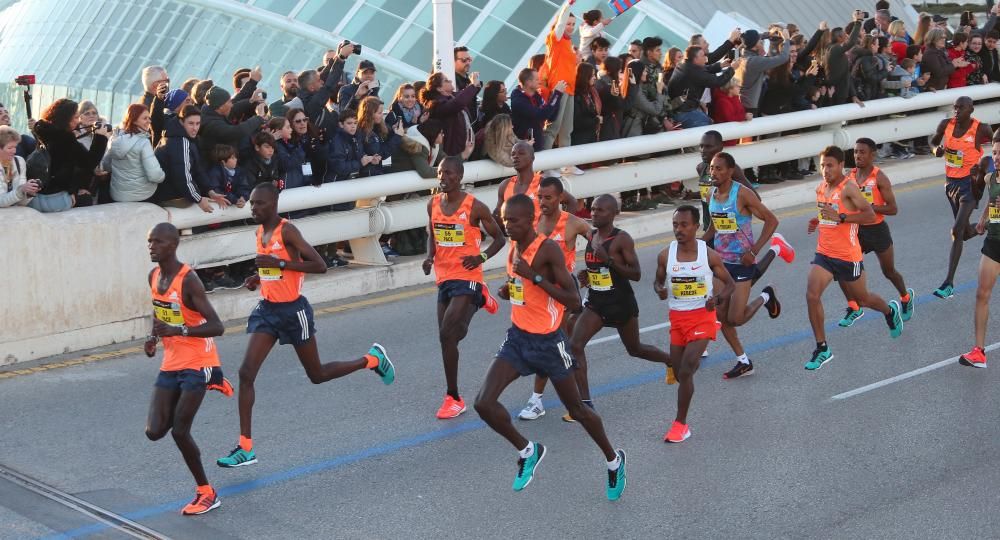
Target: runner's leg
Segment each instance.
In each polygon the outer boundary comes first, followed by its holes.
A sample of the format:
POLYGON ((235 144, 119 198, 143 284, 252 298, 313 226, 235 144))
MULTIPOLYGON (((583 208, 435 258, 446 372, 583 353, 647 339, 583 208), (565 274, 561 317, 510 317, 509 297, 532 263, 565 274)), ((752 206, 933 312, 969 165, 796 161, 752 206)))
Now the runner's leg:
POLYGON ((253 333, 250 337, 242 364, 239 371, 239 386, 238 403, 240 422, 240 432, 243 437, 251 440, 252 416, 252 410, 255 400, 255 392, 254 383, 259 370, 267 356, 277 341, 277 337, 266 333, 253 333))
POLYGON ((627 351, 630 356, 643 359, 648 361, 670 365, 670 357, 668 353, 654 346, 642 343, 640 340, 638 317, 633 317, 618 329, 619 336, 627 351))
POLYGON ((457 386, 459 354, 458 344, 467 335, 469 324, 477 309, 472 302, 474 297, 469 295, 453 296, 447 303, 438 303, 439 336, 447 388, 445 392, 456 400, 460 399, 459 392, 457 386))
POLYGON ((156 441, 164 437, 170 430, 173 425, 176 404, 181 394, 180 389, 167 389, 155 386, 150 404, 145 431, 146 436, 152 441, 156 441))
POLYGON ((976 203, 972 201, 962 201, 959 206, 952 229, 952 243, 949 256, 949 260, 948 273, 945 281, 950 284, 954 284, 954 278, 960 258, 962 254, 964 242, 969 238, 970 218, 976 203))
POLYGON ((679 384, 677 398, 677 414, 675 420, 682 424, 687 424, 687 415, 694 392, 693 376, 699 367, 702 353, 706 350, 709 340, 705 339, 689 343, 685 347, 671 345, 671 357, 675 359, 675 366, 676 374, 679 384))
POLYGON ((348 361, 332 361, 324 364, 320 361, 316 339, 314 335, 306 342, 295 347, 296 353, 311 382, 315 384, 321 384, 330 380, 342 377, 354 372, 367 368, 368 361, 364 358, 348 361))
POLYGON ((769 248, 764 255, 756 263, 758 270, 756 274, 751 281, 751 286, 755 284, 765 273, 776 256, 775 252, 769 248))
POLYGON ((899 293, 901 297, 906 296, 907 292, 904 280, 902 276, 895 267, 894 260, 894 247, 890 246, 885 250, 877 255, 883 275, 889 280, 899 293))
POLYGON ((584 405, 581 399, 577 384, 572 377, 567 377, 559 381, 552 380, 552 385, 561 401, 566 407, 569 415, 575 420, 580 423, 604 454, 607 461, 611 461, 616 458, 616 454, 606 435, 601 418, 592 408, 584 405))
MULTIPOLYGON (((823 293, 833 279, 833 275, 822 267, 814 264, 811 267, 807 280, 807 289, 806 293, 807 307, 811 326, 817 343, 822 343, 826 341, 824 322, 824 314, 822 300, 823 293)), ((849 290, 845 292, 849 295, 849 290)))
POLYGON ((974 321, 975 327, 975 343, 977 347, 985 348, 986 331, 989 315, 989 303, 1000 269, 1000 264, 984 255, 980 262, 974 321))
POLYGON ((487 372, 485 380, 476 398, 474 406, 481 419, 496 432, 505 438, 519 451, 527 447, 529 442, 513 425, 509 414, 504 406, 499 403, 499 397, 509 385, 521 376, 518 372, 510 363, 498 358, 493 360, 487 372))
POLYGON ((860 306, 871 308, 885 315, 890 314, 890 308, 883 298, 869 291, 866 286, 866 273, 862 271, 861 276, 854 281, 844 283, 849 295, 854 298, 857 298, 860 306))
POLYGON ((589 383, 587 376, 587 362, 585 352, 585 347, 590 340, 604 326, 601 318, 593 309, 585 308, 578 318, 574 328, 574 332, 570 340, 570 351, 576 363, 576 368, 573 373, 573 378, 578 384, 580 400, 590 400, 589 383))
POLYGON ((209 484, 201 459, 200 451, 190 432, 192 423, 205 395, 205 390, 198 391, 182 391, 176 405, 173 426, 171 432, 173 438, 198 486, 204 486, 209 484))
POLYGON ((741 282, 736 282, 734 292, 727 301, 728 307, 727 313, 725 316, 728 324, 734 327, 742 326, 751 319, 764 303, 763 298, 759 296, 748 304, 751 287, 750 281, 743 281, 741 282))

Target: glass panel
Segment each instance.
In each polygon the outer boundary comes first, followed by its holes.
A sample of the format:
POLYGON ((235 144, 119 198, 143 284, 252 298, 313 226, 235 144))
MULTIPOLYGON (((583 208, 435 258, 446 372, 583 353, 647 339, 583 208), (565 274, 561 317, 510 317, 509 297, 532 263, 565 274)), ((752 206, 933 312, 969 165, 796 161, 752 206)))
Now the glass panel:
MULTIPOLYGON (((492 32, 493 37, 484 48, 479 49, 489 55, 492 59, 509 67, 515 66, 521 59, 527 49, 531 47, 534 39, 514 31, 511 27, 502 24, 500 30, 492 32)), ((474 61, 473 68, 478 70, 478 61, 474 61)), ((479 33, 483 33, 481 28, 479 33)))
POLYGON ((366 4, 383 9, 404 18, 408 17, 413 10, 416 3, 414 0, 367 0, 366 4))
POLYGON ((343 33, 346 38, 361 43, 366 47, 380 51, 396 31, 402 24, 403 20, 395 16, 386 13, 369 6, 364 5, 355 15, 344 28, 343 33))
POLYGON ((502 66, 491 60, 483 57, 480 57, 475 60, 474 69, 480 72, 481 76, 481 80, 485 81, 494 80, 505 80, 511 72, 509 68, 502 66))
POLYGON ((297 19, 306 22, 311 25, 331 32, 342 19, 345 7, 344 0, 310 0, 296 16, 297 19))
POLYGON ((413 24, 418 25, 427 30, 432 30, 433 16, 432 4, 428 3, 421 11, 414 20, 413 24))
MULTIPOLYGON (((642 39, 643 37, 654 36, 660 37, 664 41, 663 46, 664 50, 672 46, 685 48, 687 44, 687 38, 683 38, 659 23, 650 17, 646 17, 638 26, 633 36, 629 36, 628 39, 642 39)), ((626 14, 635 10, 631 8, 626 14)))
POLYGON ((456 0, 454 4, 462 3, 482 9, 485 8, 489 0, 456 0))
POLYGON ((287 16, 295 6, 297 2, 290 0, 256 0, 253 5, 255 7, 267 10, 276 13, 280 15, 287 16))
POLYGON ((479 13, 480 11, 459 3, 454 3, 452 11, 454 32, 456 37, 461 35, 473 22, 479 13))
POLYGON ((544 3, 528 2, 523 2, 509 16, 505 17, 507 24, 523 30, 532 35, 538 35, 544 32, 555 12, 544 3))
POLYGON ((432 62, 432 52, 433 42, 431 33, 424 31, 415 31, 415 28, 410 30, 399 41, 393 51, 392 56, 400 59, 404 62, 420 69, 429 68, 432 62))

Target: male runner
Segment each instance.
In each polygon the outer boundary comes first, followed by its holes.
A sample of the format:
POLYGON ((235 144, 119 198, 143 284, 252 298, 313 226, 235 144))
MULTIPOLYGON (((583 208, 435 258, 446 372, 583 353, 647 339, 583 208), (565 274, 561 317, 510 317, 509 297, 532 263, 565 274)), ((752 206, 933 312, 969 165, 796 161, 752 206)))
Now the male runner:
POLYGON ((887 304, 882 298, 868 291, 864 271, 862 250, 857 237, 858 225, 874 222, 875 213, 856 184, 843 174, 844 152, 839 147, 829 146, 820 154, 822 179, 815 190, 819 210, 818 217, 810 220, 807 231, 811 234, 818 229, 817 251, 807 281, 807 307, 817 346, 805 366, 806 370, 817 370, 834 357, 826 341, 822 295, 832 280, 841 282, 847 296, 858 302, 861 307, 870 307, 884 315, 892 338, 898 338, 903 329, 899 303, 894 300, 887 304))
POLYGON ((780 255, 788 264, 794 260, 795 251, 776 230, 779 220, 750 190, 733 180, 736 165, 732 155, 721 151, 711 160, 710 171, 713 182, 708 205, 711 223, 703 238, 706 243, 712 243, 735 283, 735 293, 721 302, 718 312, 723 334, 737 357, 737 363, 731 370, 723 375, 723 379, 733 379, 753 374, 753 365, 740 342, 736 328, 747 323, 763 305, 772 319, 780 316, 781 306, 771 285, 765 286, 758 297, 748 304, 752 284, 765 272, 776 255, 780 255), (752 224, 754 216, 765 222, 760 236, 755 242, 752 224), (769 244, 768 255, 758 265, 756 256, 769 244))
POLYGON ((555 243, 537 234, 534 228, 534 204, 526 195, 518 194, 506 201, 502 210, 503 220, 513 243, 509 251, 507 268, 508 286, 499 290, 499 297, 510 301, 512 326, 488 371, 475 403, 476 411, 491 428, 509 441, 519 451, 518 468, 513 484, 514 491, 520 491, 530 483, 539 464, 549 450, 542 444, 526 440, 514 427, 507 411, 498 401, 500 394, 516 379, 533 373, 548 375, 560 399, 573 417, 579 421, 604 453, 608 472, 606 493, 609 500, 617 500, 626 486, 626 455, 622 449, 615 450, 607 438, 600 417, 591 409, 583 405, 571 372, 575 365, 566 345, 566 338, 560 328, 561 317, 566 307, 572 310, 580 308, 580 298, 573 279, 567 271, 561 250, 555 243))
MULTIPOLYGON (((695 167, 698 175, 698 183, 700 198, 702 202, 702 230, 707 231, 711 223, 708 208, 709 197, 713 182, 711 175, 710 166, 713 158, 724 149, 724 142, 721 134, 713 129, 704 133, 700 142, 700 150, 702 161, 695 167)), ((757 192, 746 178, 743 171, 739 166, 735 166, 733 180, 749 189, 759 198, 757 192)))
POLYGON ((441 193, 428 201, 427 210, 429 218, 428 255, 423 264, 424 273, 428 275, 433 267, 438 288, 437 318, 439 325, 439 337, 446 380, 446 396, 435 416, 440 419, 454 418, 466 411, 466 405, 458 391, 457 384, 459 355, 458 344, 466 336, 472 317, 479 308, 485 306, 490 313, 495 313, 498 306, 487 290, 481 265, 497 253, 506 242, 503 234, 486 205, 461 189, 464 168, 462 157, 448 156, 438 166, 438 176, 441 193), (481 251, 482 232, 479 227, 484 227, 493 240, 485 250, 481 251))
MULTIPOLYGON (((989 304, 994 286, 1000 271, 1000 185, 995 165, 986 188, 988 189, 988 207, 983 213, 976 227, 978 234, 986 234, 980 261, 974 320, 975 330, 975 344, 971 351, 961 356, 959 362, 964 365, 980 368, 987 367, 985 348, 986 329, 989 316, 989 304)), ((992 148, 992 160, 994 164, 1000 162, 1000 139, 994 137, 992 148)))
POLYGON ((699 210, 692 205, 682 205, 673 214, 673 231, 676 239, 658 255, 658 264, 653 287, 660 299, 669 301, 670 341, 670 354, 679 384, 677 398, 677 413, 674 421, 664 438, 665 442, 680 443, 692 436, 687 421, 687 414, 694 391, 693 378, 709 341, 715 339, 719 323, 714 309, 720 300, 731 295, 736 288, 719 255, 696 236, 699 228, 699 210), (714 279, 722 283, 721 291, 715 291, 714 279))
MULTIPOLYGON (((898 209, 890 181, 883 171, 874 165, 877 146, 871 138, 861 138, 856 141, 854 152, 856 166, 847 176, 858 185, 865 199, 871 204, 876 216, 874 223, 859 225, 858 238, 863 254, 875 252, 884 276, 889 280, 900 294, 901 317, 904 322, 909 321, 912 316, 914 304, 914 291, 906 287, 903 278, 894 265, 894 253, 892 237, 884 217, 897 215, 898 209)), ((838 324, 842 327, 849 327, 865 314, 858 304, 847 295, 844 282, 839 283, 848 301, 845 317, 838 324)))
MULTIPOLYGON (((571 213, 561 210, 560 205, 564 191, 561 179, 553 177, 542 178, 538 192, 538 198, 541 214, 536 225, 536 232, 542 236, 555 242, 563 251, 567 269, 571 276, 575 276, 576 249, 577 237, 587 237, 590 230, 586 222, 571 213)), ((542 397, 548 379, 541 375, 536 375, 534 383, 533 393, 524 409, 517 416, 524 420, 533 420, 545 415, 542 397)), ((565 312, 561 326, 565 335, 570 336, 576 319, 576 314, 565 312)), ((568 419, 568 414, 562 418, 568 419)))
POLYGON ((250 196, 251 216, 260 226, 257 231, 257 255, 255 262, 258 272, 246 280, 245 285, 250 291, 260 287, 262 298, 249 317, 246 327, 250 337, 240 372, 239 399, 240 433, 239 444, 228 456, 217 460, 218 466, 230 468, 257 463, 252 440, 252 410, 255 398, 254 382, 258 372, 276 342, 292 345, 312 384, 320 384, 366 368, 374 371, 387 386, 395 380, 395 370, 384 348, 375 342, 364 357, 353 361, 321 363, 316 342, 312 308, 307 299, 300 295, 305 273, 321 274, 326 272, 326 265, 322 258, 304 238, 295 226, 278 215, 278 188, 271 183, 257 184, 250 196))
POLYGON ((978 176, 979 163, 982 153, 981 145, 989 142, 992 137, 989 125, 971 117, 975 107, 971 98, 962 95, 954 102, 955 118, 941 120, 931 143, 934 155, 938 157, 945 156, 946 178, 946 192, 955 220, 952 227, 952 244, 950 250, 948 272, 944 282, 933 294, 940 298, 949 298, 954 296, 954 278, 963 248, 963 243, 977 234, 970 222, 971 214, 978 204, 979 197, 975 196, 971 179, 978 176))
POLYGON ((153 318, 152 332, 144 344, 144 353, 153 358, 159 340, 163 340, 164 356, 151 401, 145 435, 154 442, 170 432, 196 482, 196 494, 194 500, 183 508, 182 515, 203 514, 220 506, 221 502, 208 480, 202 464, 200 451, 191 434, 191 426, 207 389, 218 390, 228 397, 232 395, 232 387, 222 374, 218 353, 213 338, 224 334, 224 327, 208 300, 201 281, 189 266, 180 262, 175 255, 180 238, 177 229, 169 223, 160 223, 151 229, 147 237, 150 260, 158 265, 148 276, 152 296, 153 318))
MULTIPOLYGON (((511 156, 515 170, 517 174, 502 181, 498 187, 498 201, 493 213, 495 219, 499 222, 501 221, 501 207, 506 200, 517 194, 526 194, 534 203, 534 211, 535 219, 540 219, 541 213, 538 191, 543 177, 541 172, 534 172, 533 168, 535 156, 534 150, 530 143, 522 141, 514 144, 511 151, 511 156)), ((565 206, 566 211, 574 214, 577 210, 577 200, 567 191, 563 191, 558 202, 565 206)))

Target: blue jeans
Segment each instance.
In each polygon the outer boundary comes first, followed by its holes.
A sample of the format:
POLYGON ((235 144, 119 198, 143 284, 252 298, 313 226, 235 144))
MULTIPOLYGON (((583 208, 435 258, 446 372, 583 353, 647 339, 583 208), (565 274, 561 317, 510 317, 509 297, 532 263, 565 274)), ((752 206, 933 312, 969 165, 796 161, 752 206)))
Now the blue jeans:
POLYGON ((675 119, 680 123, 683 128, 692 128, 706 126, 712 124, 711 118, 698 108, 687 112, 682 112, 675 114, 675 119))

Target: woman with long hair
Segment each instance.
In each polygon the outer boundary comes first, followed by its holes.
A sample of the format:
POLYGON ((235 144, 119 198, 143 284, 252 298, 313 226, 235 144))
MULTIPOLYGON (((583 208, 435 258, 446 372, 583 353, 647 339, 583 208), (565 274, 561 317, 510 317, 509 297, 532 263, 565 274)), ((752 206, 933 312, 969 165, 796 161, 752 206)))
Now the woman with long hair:
POLYGON ((77 103, 69 99, 58 99, 45 109, 33 130, 36 137, 45 147, 50 157, 49 177, 38 194, 30 201, 29 206, 41 212, 55 212, 64 211, 76 206, 89 206, 93 201, 91 182, 94 171, 103 158, 111 131, 107 124, 94 131, 94 141, 89 149, 80 144, 74 132, 80 123, 77 103))
MULTIPOLYGON (((680 64, 683 59, 684 53, 682 50, 676 47, 670 47, 664 57, 663 69, 661 77, 665 85, 669 82, 675 68, 680 64)), ((705 52, 708 54, 709 50, 705 52)))
MULTIPOLYGON (((323 183, 327 165, 327 146, 325 138, 306 115, 303 109, 293 108, 288 110, 284 118, 291 130, 287 138, 276 138, 275 155, 279 164, 286 172, 284 189, 288 189, 310 185, 318 186, 323 183)), ((284 134, 284 125, 280 129, 284 134)))
POLYGON ((482 86, 476 73, 472 74, 470 84, 462 91, 455 93, 453 82, 441 72, 435 72, 428 77, 427 82, 420 95, 421 104, 430 112, 430 117, 440 120, 444 126, 444 140, 443 149, 446 155, 455 155, 464 154, 466 158, 471 153, 474 143, 472 128, 472 119, 468 118, 467 110, 470 104, 474 102, 482 86))
POLYGON ((483 99, 476 124, 482 129, 495 117, 500 114, 511 115, 511 109, 507 102, 508 98, 507 88, 502 81, 492 80, 485 84, 483 91, 483 99))
POLYGON ((413 84, 409 83, 404 83, 398 87, 390 107, 390 111, 386 118, 386 124, 390 126, 394 126, 401 121, 404 131, 426 120, 426 114, 419 102, 417 98, 417 90, 413 84))
POLYGON ((620 58, 610 55, 602 64, 598 79, 595 85, 602 103, 600 132, 598 138, 600 140, 613 140, 621 137, 621 134, 625 104, 621 90, 621 82, 622 62, 620 58))
POLYGON ((439 120, 430 119, 423 123, 409 128, 401 139, 400 145, 392 155, 390 172, 416 171, 422 178, 433 179, 437 177, 436 166, 444 155, 441 151, 441 146, 443 142, 443 125, 439 120))
POLYGON ((368 96, 361 101, 358 111, 358 123, 357 136, 364 149, 364 155, 379 156, 378 163, 371 163, 362 167, 361 176, 373 176, 382 174, 384 170, 381 161, 391 156, 401 144, 401 138, 405 133, 401 122, 397 122, 391 131, 386 125, 383 113, 384 108, 380 99, 374 96, 368 96))
POLYGON ((577 66, 574 101, 574 117, 573 130, 571 134, 571 146, 597 142, 602 119, 602 103, 598 92, 594 86, 597 80, 596 70, 592 64, 582 63, 577 66))
POLYGON ((932 24, 932 16, 928 13, 922 11, 919 15, 918 22, 914 33, 912 37, 913 44, 923 47, 927 47, 925 43, 928 32, 930 32, 932 24))
POLYGON ((520 141, 514 133, 511 117, 507 114, 498 114, 486 125, 483 151, 484 157, 506 167, 513 167, 513 162, 511 158, 511 151, 514 145, 520 141))
POLYGON ((137 202, 149 200, 154 194, 158 184, 164 181, 165 174, 155 156, 151 143, 151 116, 148 108, 140 103, 129 105, 120 128, 115 130, 102 164, 102 168, 111 173, 110 190, 111 199, 117 202, 137 202))

